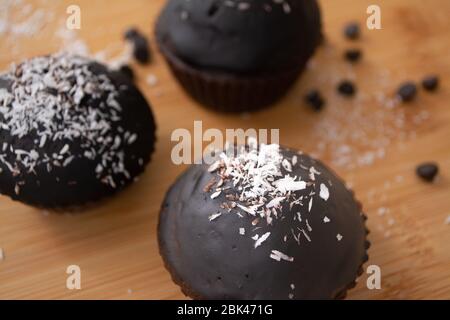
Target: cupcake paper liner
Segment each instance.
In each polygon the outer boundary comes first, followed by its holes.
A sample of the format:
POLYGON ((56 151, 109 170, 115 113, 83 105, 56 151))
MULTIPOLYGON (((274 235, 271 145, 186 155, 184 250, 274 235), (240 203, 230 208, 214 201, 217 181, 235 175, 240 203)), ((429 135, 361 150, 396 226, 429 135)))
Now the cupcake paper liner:
POLYGON ((163 47, 165 45, 159 44, 160 49, 172 72, 186 92, 195 100, 201 104, 211 109, 222 112, 238 112, 255 111, 270 106, 284 96, 292 86, 304 69, 304 64, 292 68, 288 70, 268 75, 254 76, 250 77, 248 76, 234 75, 229 73, 211 72, 197 69, 187 64, 163 47))
MULTIPOLYGON (((371 244, 367 237, 370 232, 366 225, 367 216, 363 213, 361 213, 361 216, 364 222, 364 226, 366 235, 364 243, 365 251, 360 267, 359 267, 356 275, 354 280, 348 284, 342 289, 337 292, 333 299, 336 300, 342 300, 346 298, 347 296, 348 291, 354 288, 357 284, 357 278, 361 276, 364 272, 363 265, 369 260, 368 249, 370 248, 371 244)), ((362 206, 360 202, 358 202, 360 208, 362 209, 362 206)))

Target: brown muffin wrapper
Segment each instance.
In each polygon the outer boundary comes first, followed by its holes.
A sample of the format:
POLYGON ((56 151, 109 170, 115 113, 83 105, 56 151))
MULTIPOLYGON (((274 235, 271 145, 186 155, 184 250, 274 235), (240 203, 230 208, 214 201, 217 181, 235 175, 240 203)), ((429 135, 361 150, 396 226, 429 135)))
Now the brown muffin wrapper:
MULTIPOLYGON (((357 278, 363 274, 364 272, 363 265, 369 260, 368 249, 370 248, 371 244, 367 237, 370 232, 366 225, 367 216, 361 211, 361 216, 363 220, 364 224, 365 232, 366 235, 364 243, 365 249, 365 253, 362 259, 361 265, 358 269, 357 273, 354 280, 348 284, 343 288, 337 292, 333 299, 336 300, 342 300, 346 298, 349 290, 354 288, 357 284, 357 278)), ((360 202, 358 202, 358 204, 360 208, 360 210, 362 210, 362 206, 360 202)))
POLYGON ((305 63, 284 71, 268 75, 254 76, 248 76, 234 75, 230 73, 210 72, 194 68, 186 63, 164 48, 164 45, 159 44, 160 49, 172 72, 186 92, 195 100, 207 107, 216 111, 223 112, 239 112, 254 111, 262 109, 271 105, 284 96, 297 79, 304 68, 305 63))

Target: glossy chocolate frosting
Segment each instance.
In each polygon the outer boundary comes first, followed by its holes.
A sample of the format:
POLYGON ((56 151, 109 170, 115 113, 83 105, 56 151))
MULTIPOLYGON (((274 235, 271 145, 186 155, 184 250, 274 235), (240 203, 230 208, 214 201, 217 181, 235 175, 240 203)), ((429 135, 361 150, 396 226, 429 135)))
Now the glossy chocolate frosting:
POLYGON ((241 193, 238 183, 235 187, 231 181, 225 181, 221 192, 217 197, 216 186, 220 178, 217 172, 208 172, 208 165, 192 165, 177 180, 168 192, 162 206, 158 229, 160 253, 175 282, 180 285, 183 292, 193 298, 202 299, 331 299, 342 295, 355 279, 362 265, 367 259, 366 250, 368 246, 365 226, 360 204, 354 199, 353 194, 336 175, 320 162, 297 152, 282 148, 281 155, 291 163, 281 167, 282 176, 296 177, 307 184, 305 189, 292 192, 289 201, 284 201, 269 225, 264 217, 255 222, 258 215, 254 216, 238 207, 229 210, 230 194, 241 193))
POLYGON ((221 71, 248 75, 254 73, 268 73, 303 66, 311 56, 321 40, 321 23, 319 7, 316 0, 284 0, 279 1, 267 0, 169 0, 158 19, 156 27, 156 36, 160 46, 163 51, 167 50, 185 62, 202 69, 221 71))
POLYGON ((0 179, 0 192, 16 200, 39 207, 54 208, 74 207, 92 202, 112 194, 130 184, 145 168, 154 149, 155 133, 154 119, 148 103, 139 91, 127 77, 117 72, 111 72, 103 65, 81 57, 61 54, 50 56, 33 58, 0 75, 0 179))

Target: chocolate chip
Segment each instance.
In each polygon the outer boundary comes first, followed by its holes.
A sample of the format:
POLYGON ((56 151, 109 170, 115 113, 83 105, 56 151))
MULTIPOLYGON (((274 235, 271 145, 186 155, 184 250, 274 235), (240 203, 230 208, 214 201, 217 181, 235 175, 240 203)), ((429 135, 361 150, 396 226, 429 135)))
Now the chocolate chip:
POLYGON ((151 59, 150 49, 149 44, 147 38, 143 35, 135 28, 130 28, 125 32, 124 37, 126 40, 131 42, 133 46, 133 55, 135 59, 139 62, 143 64, 147 64, 151 59))
POLYGON ((134 79, 134 72, 130 66, 128 65, 123 65, 119 68, 119 72, 120 72, 126 76, 131 80, 133 81, 134 79))
POLYGON ((399 88, 396 94, 400 97, 403 102, 409 102, 413 100, 417 94, 417 86, 412 82, 404 82, 399 88))
POLYGON ((351 40, 354 40, 359 38, 360 36, 360 28, 358 23, 350 23, 346 25, 344 29, 344 33, 345 37, 351 40))
POLYGON ((425 90, 430 91, 434 91, 438 88, 439 84, 439 79, 437 76, 433 75, 429 75, 422 80, 422 85, 425 90))
POLYGON ((306 103, 314 109, 312 110, 318 111, 322 110, 325 104, 325 100, 324 99, 318 90, 311 90, 306 94, 305 99, 306 103))
POLYGON ((349 49, 345 51, 344 56, 347 61, 352 62, 356 62, 360 60, 362 55, 362 51, 358 49, 349 49))
POLYGON ((345 96, 352 96, 354 95, 356 91, 356 87, 355 86, 351 81, 347 80, 342 80, 338 85, 337 89, 339 93, 345 96))
POLYGON ((439 169, 437 164, 433 162, 427 162, 429 163, 424 163, 417 166, 416 171, 417 175, 424 180, 428 182, 432 182, 435 178, 438 173, 439 169))
POLYGON ((133 42, 134 46, 133 54, 136 60, 141 63, 144 64, 148 63, 150 60, 150 53, 147 39, 143 37, 136 37, 133 42))

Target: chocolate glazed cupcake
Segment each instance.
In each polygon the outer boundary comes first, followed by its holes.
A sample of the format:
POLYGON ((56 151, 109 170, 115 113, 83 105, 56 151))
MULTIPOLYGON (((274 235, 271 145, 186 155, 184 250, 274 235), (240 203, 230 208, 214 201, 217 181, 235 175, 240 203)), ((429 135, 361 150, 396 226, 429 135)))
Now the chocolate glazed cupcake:
POLYGON ((29 205, 54 209, 76 209, 113 194, 127 186, 144 170, 154 149, 155 135, 155 123, 150 107, 138 89, 124 76, 117 72, 110 72, 105 66, 85 58, 64 54, 57 54, 27 60, 0 76, 0 193, 29 205))
POLYGON ((175 281, 185 294, 195 299, 335 299, 344 298, 348 289, 354 287, 356 278, 362 273, 362 264, 368 260, 367 250, 370 245, 366 238, 368 233, 360 204, 354 199, 352 191, 348 190, 342 180, 320 162, 304 154, 274 145, 260 145, 259 150, 246 148, 235 157, 223 153, 213 165, 193 165, 178 179, 168 192, 162 206, 158 229, 160 252, 167 268, 175 281))
POLYGON ((322 39, 320 12, 316 0, 304 0, 300 1, 286 0, 275 1, 271 0, 248 1, 234 0, 169 0, 158 19, 156 27, 156 37, 159 47, 175 76, 190 95, 202 104, 217 110, 227 112, 250 111, 260 109, 275 102, 285 94, 300 74, 322 39))

